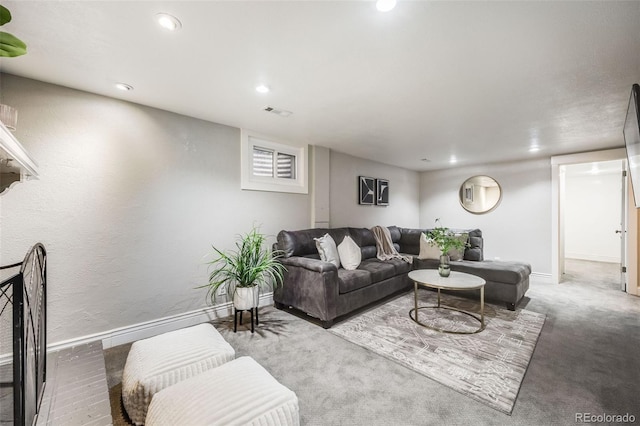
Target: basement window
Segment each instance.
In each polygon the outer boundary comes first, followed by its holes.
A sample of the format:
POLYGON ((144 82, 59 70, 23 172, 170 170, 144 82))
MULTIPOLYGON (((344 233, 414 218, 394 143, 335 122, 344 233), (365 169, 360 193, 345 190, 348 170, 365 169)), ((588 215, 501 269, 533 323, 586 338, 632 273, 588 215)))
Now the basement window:
POLYGON ((276 151, 272 149, 254 145, 252 155, 252 175, 255 177, 262 177, 288 179, 295 179, 296 175, 296 166, 297 156, 295 155, 276 151))
POLYGON ((307 174, 307 147, 297 147, 273 141, 272 139, 257 135, 243 130, 241 134, 242 144, 242 180, 241 185, 242 189, 250 190, 301 193, 308 193, 307 174))

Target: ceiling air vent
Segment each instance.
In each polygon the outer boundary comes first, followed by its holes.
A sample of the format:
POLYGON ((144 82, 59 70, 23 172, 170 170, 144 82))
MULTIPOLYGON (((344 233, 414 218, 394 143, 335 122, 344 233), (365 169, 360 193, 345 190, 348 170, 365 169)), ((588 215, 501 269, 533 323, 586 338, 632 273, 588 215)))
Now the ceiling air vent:
POLYGON ((288 117, 293 113, 290 111, 288 111, 270 106, 266 106, 265 108, 264 106, 264 111, 265 111, 278 115, 282 117, 288 117))

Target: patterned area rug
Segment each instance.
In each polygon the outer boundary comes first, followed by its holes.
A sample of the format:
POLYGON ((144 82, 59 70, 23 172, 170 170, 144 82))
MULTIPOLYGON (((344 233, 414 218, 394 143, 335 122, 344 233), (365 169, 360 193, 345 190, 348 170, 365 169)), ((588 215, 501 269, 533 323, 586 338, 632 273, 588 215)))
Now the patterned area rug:
MULTIPOLYGON (((399 363, 463 394, 471 397, 507 414, 511 414, 523 379, 545 320, 545 315, 520 309, 513 312, 499 306, 485 304, 485 330, 477 334, 465 335, 445 334, 422 327, 409 318, 409 312, 414 306, 413 291, 334 326, 329 331, 345 339, 399 363)), ((435 327, 461 331, 478 329, 479 322, 464 314, 442 309, 419 309, 419 320, 423 323, 435 327)), ((471 312, 479 312, 479 302, 442 294, 442 304, 471 312)), ((436 293, 428 290, 419 290, 419 306, 433 306, 436 302, 436 293)))

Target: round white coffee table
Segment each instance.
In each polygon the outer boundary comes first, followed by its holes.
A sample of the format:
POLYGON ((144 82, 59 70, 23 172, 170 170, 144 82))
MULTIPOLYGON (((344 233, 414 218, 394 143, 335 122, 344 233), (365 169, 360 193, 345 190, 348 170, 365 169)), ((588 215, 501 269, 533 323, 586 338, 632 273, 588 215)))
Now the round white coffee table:
POLYGON ((484 316, 484 287, 487 281, 477 276, 460 272, 452 271, 448 277, 441 277, 436 269, 422 269, 409 272, 408 276, 414 283, 414 298, 415 308, 410 310, 409 315, 412 320, 423 327, 446 333, 459 334, 474 334, 480 332, 485 329, 484 316), (476 330, 472 331, 455 331, 432 327, 420 322, 418 318, 418 313, 420 309, 447 309, 465 314, 479 321, 481 326, 476 330), (441 290, 473 290, 480 289, 480 316, 472 313, 441 304, 441 290), (437 289, 437 306, 418 306, 418 290, 419 286, 427 287, 437 289))

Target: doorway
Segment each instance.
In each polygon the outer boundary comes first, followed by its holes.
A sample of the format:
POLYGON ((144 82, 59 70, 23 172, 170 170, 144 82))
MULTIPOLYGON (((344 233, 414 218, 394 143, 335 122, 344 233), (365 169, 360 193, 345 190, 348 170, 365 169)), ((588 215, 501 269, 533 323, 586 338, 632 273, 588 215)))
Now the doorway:
MULTIPOLYGON (((621 161, 626 160, 626 152, 624 148, 558 156, 551 157, 552 203, 552 222, 551 226, 552 230, 551 261, 551 281, 554 283, 560 283, 565 269, 565 240, 564 236, 565 222, 565 218, 564 211, 565 207, 564 192, 566 183, 564 177, 560 172, 565 166, 579 164, 603 162, 616 160, 621 161)), ((635 247, 635 238, 633 241, 629 240, 630 246, 635 247)), ((635 275, 633 281, 636 281, 635 275)))
POLYGON ((621 273, 625 256, 622 241, 626 227, 624 215, 626 202, 624 197, 625 191, 623 173, 625 169, 624 159, 564 165, 560 166, 561 185, 562 191, 560 195, 562 205, 563 243, 561 281, 575 281, 605 289, 625 291, 625 276, 621 273))

